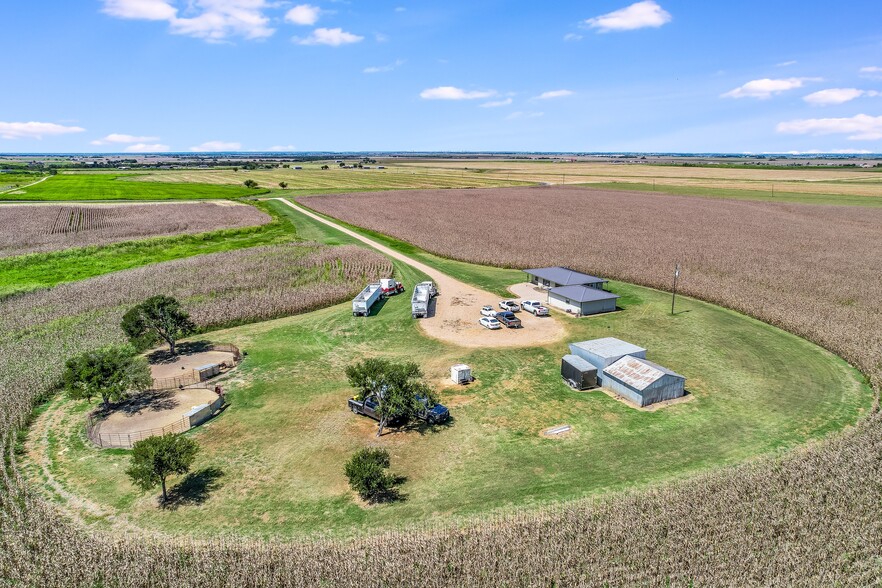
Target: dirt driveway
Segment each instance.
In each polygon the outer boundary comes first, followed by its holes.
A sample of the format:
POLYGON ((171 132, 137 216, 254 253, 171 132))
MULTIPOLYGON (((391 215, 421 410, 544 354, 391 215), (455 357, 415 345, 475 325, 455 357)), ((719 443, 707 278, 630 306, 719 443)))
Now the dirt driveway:
POLYGON ((434 268, 391 249, 375 241, 343 227, 283 198, 277 199, 299 212, 363 242, 388 256, 403 262, 428 275, 436 284, 440 294, 436 301, 434 316, 423 319, 416 319, 427 335, 446 342, 465 347, 523 347, 543 345, 559 341, 566 331, 555 317, 535 317, 524 312, 517 313, 523 324, 523 328, 490 331, 478 325, 482 305, 491 305, 498 309, 499 297, 450 277, 434 268))

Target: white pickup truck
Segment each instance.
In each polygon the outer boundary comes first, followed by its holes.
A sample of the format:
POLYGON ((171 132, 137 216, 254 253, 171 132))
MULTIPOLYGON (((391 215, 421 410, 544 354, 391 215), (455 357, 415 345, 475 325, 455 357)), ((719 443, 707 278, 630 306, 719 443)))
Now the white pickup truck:
POLYGON ((542 305, 539 301, 533 300, 524 300, 521 305, 524 311, 532 313, 535 316, 548 316, 549 312, 547 308, 542 305))

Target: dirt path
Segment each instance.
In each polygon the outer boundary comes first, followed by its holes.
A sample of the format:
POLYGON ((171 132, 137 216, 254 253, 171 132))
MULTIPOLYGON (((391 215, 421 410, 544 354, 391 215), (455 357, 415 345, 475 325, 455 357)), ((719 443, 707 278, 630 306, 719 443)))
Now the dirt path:
MULTIPOLYGON (((500 298, 496 295, 474 287, 453 278, 424 263, 420 262, 322 217, 283 198, 276 199, 301 213, 354 238, 390 257, 403 262, 428 275, 436 284, 440 294, 436 301, 435 315, 425 319, 417 319, 427 335, 446 342, 465 347, 522 347, 542 345, 558 341, 564 336, 565 330, 555 317, 536 317, 524 312, 517 313, 523 324, 523 328, 490 331, 478 325, 482 305, 491 305, 497 309, 500 298)), ((412 285, 408 285, 408 291, 412 291, 412 285)))
POLYGON ((39 180, 31 183, 24 186, 15 187, 4 191, 0 191, 0 195, 3 195, 30 187, 40 183, 46 180, 52 176, 45 176, 39 180))

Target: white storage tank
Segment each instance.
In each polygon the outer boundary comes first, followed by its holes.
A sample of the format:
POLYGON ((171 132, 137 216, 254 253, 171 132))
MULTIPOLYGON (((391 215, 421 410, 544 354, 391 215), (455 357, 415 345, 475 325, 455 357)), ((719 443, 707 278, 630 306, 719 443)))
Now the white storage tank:
POLYGON ((458 364, 451 367, 451 379, 457 384, 465 384, 471 382, 473 379, 470 366, 463 364, 458 364))

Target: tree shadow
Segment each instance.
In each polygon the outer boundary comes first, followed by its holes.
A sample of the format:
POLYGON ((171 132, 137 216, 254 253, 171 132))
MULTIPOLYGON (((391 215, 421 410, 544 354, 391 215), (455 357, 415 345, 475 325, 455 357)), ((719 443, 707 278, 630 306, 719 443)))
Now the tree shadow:
POLYGON ((224 472, 219 468, 210 466, 197 471, 189 473, 176 485, 168 492, 168 500, 163 504, 163 508, 173 510, 185 506, 202 504, 208 499, 211 493, 221 487, 220 478, 224 476, 224 472))
POLYGON ((181 403, 175 396, 176 390, 164 390, 162 391, 147 391, 136 395, 123 402, 113 406, 112 410, 120 411, 129 416, 140 414, 143 410, 160 411, 170 410, 177 407, 181 403))
POLYGON ((391 474, 391 482, 388 488, 375 494, 366 501, 372 504, 386 504, 394 502, 404 502, 408 500, 408 495, 402 492, 399 487, 407 481, 407 477, 399 475, 391 474))
POLYGON ((210 351, 212 343, 206 340, 179 343, 176 347, 177 354, 171 354, 168 349, 161 349, 155 350, 147 355, 148 362, 155 365, 173 363, 177 360, 179 356, 183 356, 210 351))
POLYGON ((430 433, 436 433, 451 428, 455 423, 455 418, 451 415, 444 423, 430 423, 420 420, 411 421, 411 422, 396 429, 396 431, 406 432, 410 431, 414 431, 423 436, 430 433))

